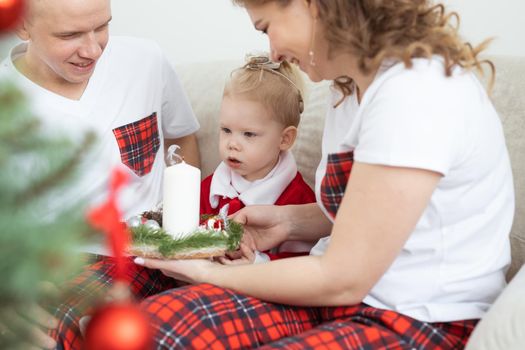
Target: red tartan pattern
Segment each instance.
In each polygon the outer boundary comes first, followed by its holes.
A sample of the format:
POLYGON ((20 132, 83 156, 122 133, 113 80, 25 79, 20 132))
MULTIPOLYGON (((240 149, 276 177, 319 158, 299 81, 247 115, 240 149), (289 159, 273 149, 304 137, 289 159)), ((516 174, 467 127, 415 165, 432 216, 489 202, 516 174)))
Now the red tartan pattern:
POLYGON ((131 169, 137 176, 143 176, 150 173, 155 160, 156 154, 160 147, 160 141, 158 127, 157 115, 156 112, 151 115, 138 121, 113 129, 114 134, 119 148, 122 163, 131 169))
POLYGON ((353 151, 348 152, 334 153, 328 155, 325 175, 321 181, 320 194, 323 205, 332 218, 335 218, 340 204, 342 200, 351 171, 353 163, 353 151))
MULTIPOLYGON (((54 315, 59 321, 58 329, 49 333, 58 342, 57 350, 82 349, 82 339, 79 328, 79 318, 92 313, 95 302, 100 302, 113 282, 112 277, 116 267, 113 258, 99 257, 95 263, 86 267, 83 272, 70 282, 71 294, 54 310, 54 315)), ((136 300, 142 300, 147 297, 178 286, 177 281, 163 275, 160 271, 147 269, 129 261, 127 274, 129 277, 132 294, 136 300)))
POLYGON ((415 349, 436 350, 463 349, 469 336, 478 320, 472 320, 444 323, 425 323, 389 310, 382 310, 362 304, 344 307, 298 307, 269 303, 208 284, 201 284, 168 291, 145 300, 142 305, 151 315, 154 328, 156 349, 242 349, 259 348, 267 350, 273 349, 415 349))
MULTIPOLYGON (((176 281, 166 277, 156 270, 151 270, 138 266, 132 266, 128 272, 132 276, 131 290, 137 300, 144 300, 141 305, 151 318, 156 349, 246 349, 258 347, 265 349, 403 349, 442 350, 463 348, 477 321, 471 320, 446 323, 425 323, 389 310, 381 310, 363 304, 345 307, 300 307, 269 303, 225 289, 207 284, 179 287, 176 281)), ((110 277, 115 267, 112 259, 104 258, 89 267, 71 283, 73 295, 61 305, 55 315, 60 321, 58 330, 51 335, 58 341, 58 350, 82 350, 82 341, 78 326, 79 318, 91 311, 94 297, 103 295, 112 282, 110 277)))

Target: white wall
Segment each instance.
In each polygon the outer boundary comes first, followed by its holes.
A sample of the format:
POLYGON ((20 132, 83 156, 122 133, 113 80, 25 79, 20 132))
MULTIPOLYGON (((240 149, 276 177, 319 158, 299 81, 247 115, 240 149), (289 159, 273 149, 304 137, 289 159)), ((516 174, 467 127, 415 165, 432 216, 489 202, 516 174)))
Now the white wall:
POLYGON ((112 0, 113 19, 111 25, 112 34, 126 34, 154 38, 164 49, 168 56, 177 63, 215 59, 241 59, 247 51, 252 49, 267 50, 268 46, 266 37, 254 30, 249 18, 243 9, 232 5, 230 0, 112 0))
MULTIPOLYGON (((250 49, 266 50, 268 46, 265 36, 255 31, 243 9, 234 7, 229 0, 112 0, 113 20, 111 27, 112 33, 153 38, 162 46, 167 54, 174 62, 181 63, 214 59, 240 59, 250 49)), ((525 27, 523 20, 525 13, 525 0, 443 0, 461 15, 461 31, 465 39, 475 44, 488 37, 496 37, 488 52, 492 54, 525 55, 525 27)), ((6 36, 0 39, 0 53, 2 57, 6 55, 6 36)))
MULTIPOLYGON (((112 31, 116 34, 127 34, 155 38, 162 46, 170 58, 178 62, 205 61, 213 58, 224 59, 231 58, 238 59, 243 57, 245 52, 251 49, 267 50, 268 45, 265 37, 254 30, 244 9, 234 7, 229 0, 112 0, 113 16, 112 31)), ((525 0, 444 0, 444 2, 461 15, 461 32, 465 39, 475 44, 489 37, 497 37, 487 52, 492 54, 525 55, 525 28, 523 19, 525 15, 525 0)))
POLYGON ((458 12, 461 18, 460 31, 465 39, 476 45, 487 38, 493 37, 494 39, 487 52, 493 54, 518 55, 525 55, 525 26, 524 22, 525 14, 525 0, 443 0, 450 10, 458 12))

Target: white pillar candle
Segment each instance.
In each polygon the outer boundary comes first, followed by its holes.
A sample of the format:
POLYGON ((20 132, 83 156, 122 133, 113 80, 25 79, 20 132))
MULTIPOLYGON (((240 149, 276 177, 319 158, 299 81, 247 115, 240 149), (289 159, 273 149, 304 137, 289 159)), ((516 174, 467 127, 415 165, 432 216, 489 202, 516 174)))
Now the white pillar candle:
POLYGON ((199 222, 200 200, 200 170, 188 164, 183 162, 167 167, 164 171, 163 215, 163 227, 169 234, 175 238, 179 238, 186 237, 198 227, 199 222))

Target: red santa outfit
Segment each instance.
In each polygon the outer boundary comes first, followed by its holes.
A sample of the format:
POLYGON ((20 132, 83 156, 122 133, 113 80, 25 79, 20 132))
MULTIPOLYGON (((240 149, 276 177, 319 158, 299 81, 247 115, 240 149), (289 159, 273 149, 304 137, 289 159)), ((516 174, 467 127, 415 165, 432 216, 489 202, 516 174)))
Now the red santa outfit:
MULTIPOLYGON (((229 204, 229 215, 248 205, 284 205, 313 203, 316 201, 314 193, 297 170, 296 162, 290 151, 282 152, 277 164, 264 178, 250 182, 235 172, 222 161, 214 173, 203 180, 201 186, 200 213, 216 215, 225 204, 229 204)), ((291 256, 307 254, 311 248, 311 244, 305 242, 289 241, 282 244, 277 248, 275 253, 265 252, 266 253, 256 252, 256 263, 291 256)))

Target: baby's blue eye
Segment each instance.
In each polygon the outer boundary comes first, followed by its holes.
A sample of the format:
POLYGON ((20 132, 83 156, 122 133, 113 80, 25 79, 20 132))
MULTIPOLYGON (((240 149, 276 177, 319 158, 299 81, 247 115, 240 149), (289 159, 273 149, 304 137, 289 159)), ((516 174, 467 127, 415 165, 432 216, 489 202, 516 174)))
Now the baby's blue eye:
POLYGON ((249 138, 257 136, 256 135, 256 134, 252 132, 245 132, 244 135, 249 138))
POLYGON ((225 127, 221 128, 221 131, 225 133, 231 133, 231 130, 227 128, 223 128, 225 127))

